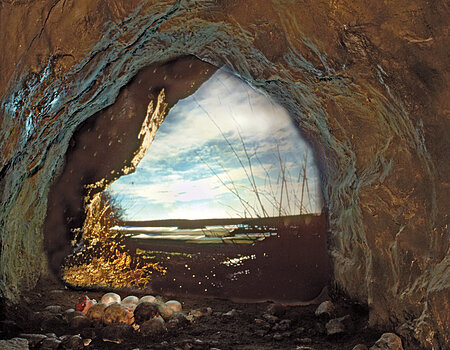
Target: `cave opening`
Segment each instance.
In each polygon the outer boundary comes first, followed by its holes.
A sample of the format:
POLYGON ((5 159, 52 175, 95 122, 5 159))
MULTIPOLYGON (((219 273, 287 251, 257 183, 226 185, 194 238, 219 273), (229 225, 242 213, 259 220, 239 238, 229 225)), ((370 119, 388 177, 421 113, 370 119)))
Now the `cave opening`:
MULTIPOLYGON (((79 197, 82 192, 83 203, 74 210, 66 199, 60 217, 64 222, 66 235, 72 239, 69 251, 63 249, 62 279, 72 287, 130 287, 147 288, 156 293, 188 294, 223 297, 238 300, 273 300, 285 302, 307 301, 316 297, 330 280, 330 266, 326 242, 327 218, 323 210, 319 176, 312 150, 283 108, 222 68, 218 70, 194 58, 184 58, 148 68, 142 72, 122 91, 114 105, 80 126, 72 140, 63 174, 57 182, 67 192, 68 182, 79 176, 82 184, 73 194, 79 197), (107 164, 97 175, 95 168, 106 160, 107 164), (128 141, 138 136, 140 146, 128 141), (149 88, 141 88, 146 81, 151 83, 149 88), (145 141, 144 131, 152 136, 145 141), (117 142, 116 153, 110 147, 117 142), (81 171, 86 162, 89 170, 81 171), (122 146, 129 147, 125 154, 122 146)), ((49 247, 55 243, 47 239, 49 247)))

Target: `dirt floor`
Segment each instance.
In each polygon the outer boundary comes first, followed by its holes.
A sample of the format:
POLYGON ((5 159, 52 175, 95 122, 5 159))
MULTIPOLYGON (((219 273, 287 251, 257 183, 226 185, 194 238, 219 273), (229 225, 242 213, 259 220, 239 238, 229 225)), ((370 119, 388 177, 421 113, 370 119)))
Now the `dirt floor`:
MULTIPOLYGON (((61 306, 63 311, 73 307, 84 295, 100 300, 105 291, 85 291, 69 289, 52 279, 47 278, 40 281, 37 287, 25 295, 21 304, 13 306, 2 306, 0 339, 19 337, 22 333, 47 335, 46 339, 36 336, 30 341, 31 349, 168 349, 298 349, 316 349, 351 349, 359 343, 371 347, 382 333, 367 327, 368 315, 366 308, 350 302, 337 295, 329 296, 336 308, 331 316, 315 316, 317 304, 298 306, 290 306, 271 303, 236 303, 228 300, 187 296, 162 296, 163 300, 176 299, 182 303, 184 313, 188 314, 193 309, 203 311, 204 316, 196 317, 192 322, 180 323, 176 327, 152 336, 144 336, 138 331, 125 324, 107 327, 103 326, 84 325, 74 329, 66 322, 62 311, 43 311, 46 307, 54 305, 61 306), (339 318, 347 315, 341 323, 345 328, 332 335, 327 335, 327 324, 331 318, 339 318), (73 338, 71 342, 63 335, 77 335, 82 336, 73 338), (209 315, 206 308, 212 309, 209 315)), ((148 290, 122 291, 116 291, 123 298, 128 295, 135 295, 139 297, 150 294, 148 290)))

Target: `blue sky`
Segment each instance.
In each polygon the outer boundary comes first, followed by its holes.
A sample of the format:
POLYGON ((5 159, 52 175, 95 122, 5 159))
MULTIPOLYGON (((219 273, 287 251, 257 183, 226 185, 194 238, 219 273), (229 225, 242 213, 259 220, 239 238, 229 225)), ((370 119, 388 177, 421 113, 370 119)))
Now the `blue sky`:
POLYGON ((280 213, 280 201, 282 215, 294 215, 299 213, 303 172, 304 156, 308 153, 307 174, 309 193, 304 189, 303 212, 320 212, 322 204, 318 171, 314 163, 312 151, 293 126, 291 119, 285 110, 221 68, 191 96, 178 102, 170 111, 159 129, 149 150, 139 165, 135 173, 121 177, 108 188, 109 192, 118 199, 125 210, 127 220, 178 219, 195 219, 206 218, 275 216, 280 213), (285 181, 281 181, 283 170, 285 181))

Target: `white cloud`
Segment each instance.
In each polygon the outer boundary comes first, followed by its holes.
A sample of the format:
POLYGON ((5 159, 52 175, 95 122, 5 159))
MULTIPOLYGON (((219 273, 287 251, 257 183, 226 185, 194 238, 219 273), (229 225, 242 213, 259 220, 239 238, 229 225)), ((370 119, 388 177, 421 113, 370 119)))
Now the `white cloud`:
MULTIPOLYGON (((231 180, 250 204, 256 206, 255 197, 247 178, 250 174, 248 163, 238 131, 239 130, 251 160, 253 173, 262 194, 268 190, 267 172, 271 175, 272 191, 279 196, 282 185, 276 183, 280 171, 278 149, 292 181, 297 181, 303 160, 303 155, 310 147, 300 138, 285 110, 250 88, 238 79, 220 70, 192 96, 179 102, 170 112, 157 134, 154 142, 135 173, 121 178, 109 187, 114 194, 120 194, 128 210, 129 217, 134 219, 183 218, 237 216, 235 211, 244 212, 237 198, 211 172, 210 168, 214 169, 222 181, 231 185, 231 180), (221 133, 226 135, 247 170, 246 174, 221 133)), ((308 167, 308 180, 310 186, 311 208, 321 205, 317 170, 311 161, 308 167)), ((264 206, 269 206, 269 202, 265 200, 264 206)), ((309 150, 309 160, 313 153, 309 150)))

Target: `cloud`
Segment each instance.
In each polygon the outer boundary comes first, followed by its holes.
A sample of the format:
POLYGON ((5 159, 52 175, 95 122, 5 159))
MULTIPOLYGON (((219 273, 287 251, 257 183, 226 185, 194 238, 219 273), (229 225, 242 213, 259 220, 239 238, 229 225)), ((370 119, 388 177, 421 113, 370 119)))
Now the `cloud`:
MULTIPOLYGON (((209 217, 236 216, 236 211, 243 214, 243 209, 236 196, 231 193, 223 183, 230 188, 236 187, 249 203, 258 206, 248 178, 253 176, 262 193, 269 192, 268 185, 272 184, 272 193, 281 194, 279 152, 291 186, 298 186, 299 177, 302 173, 302 165, 305 152, 312 153, 307 144, 299 135, 286 111, 236 78, 220 70, 209 81, 202 85, 195 94, 181 101, 174 106, 159 129, 153 143, 135 173, 121 178, 110 186, 110 191, 122 200, 131 219, 209 217)), ((309 161, 308 172, 308 182, 310 186, 311 208, 321 204, 319 187, 318 174, 313 162, 309 161)), ((269 206, 269 201, 265 200, 265 205, 269 206)))

